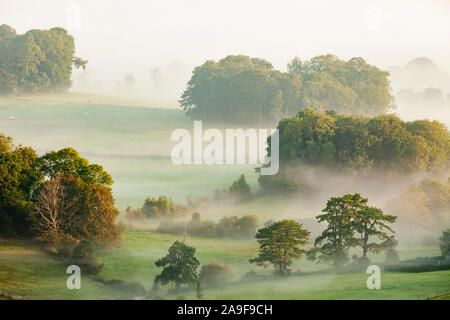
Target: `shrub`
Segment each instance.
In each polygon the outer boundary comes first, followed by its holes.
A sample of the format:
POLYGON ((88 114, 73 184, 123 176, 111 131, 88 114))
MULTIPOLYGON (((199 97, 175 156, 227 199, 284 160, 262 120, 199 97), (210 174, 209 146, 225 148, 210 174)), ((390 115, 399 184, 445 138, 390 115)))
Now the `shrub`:
POLYGON ((199 275, 202 285, 206 287, 217 287, 222 286, 230 282, 232 277, 232 274, 229 266, 225 265, 215 262, 211 262, 202 266, 201 270, 199 275))

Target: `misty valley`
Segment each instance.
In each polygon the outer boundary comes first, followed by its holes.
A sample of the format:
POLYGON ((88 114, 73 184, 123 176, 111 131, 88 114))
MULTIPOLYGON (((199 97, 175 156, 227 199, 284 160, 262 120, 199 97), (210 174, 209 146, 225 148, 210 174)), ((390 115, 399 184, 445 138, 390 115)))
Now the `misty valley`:
MULTIPOLYGON (((110 33, 86 19, 95 41, 86 36, 86 31, 56 26, 3 23, 0 16, 0 300, 199 300, 178 306, 178 314, 209 318, 219 313, 230 315, 260 315, 277 313, 268 303, 224 305, 219 309, 199 303, 205 300, 450 300, 450 74, 433 50, 419 50, 412 56, 364 57, 356 46, 341 52, 343 45, 309 42, 307 55, 281 36, 277 41, 267 34, 267 41, 285 43, 285 55, 245 39, 236 47, 217 41, 218 50, 196 51, 193 60, 186 52, 185 63, 174 59, 155 45, 150 50, 133 42, 138 35, 128 34, 131 55, 126 56, 115 40, 98 37, 110 33), (116 48, 99 60, 96 51, 103 45, 116 48), (143 52, 150 57, 148 65, 137 59, 143 52), (116 61, 103 70, 101 65, 115 56, 116 61), (298 54, 286 58, 291 44, 298 54)), ((133 28, 144 21, 134 7, 133 28)), ((160 44, 155 24, 148 37, 160 44)), ((212 29, 191 29, 209 37, 212 29)), ((215 43, 212 38, 200 41, 215 43)))

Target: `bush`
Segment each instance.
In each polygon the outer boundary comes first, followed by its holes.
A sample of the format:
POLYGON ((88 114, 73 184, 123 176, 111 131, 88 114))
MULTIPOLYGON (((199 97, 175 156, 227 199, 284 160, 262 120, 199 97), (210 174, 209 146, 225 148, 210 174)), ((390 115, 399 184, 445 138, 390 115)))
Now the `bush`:
POLYGON ((222 286, 230 282, 232 277, 232 274, 229 266, 225 265, 215 262, 211 262, 202 266, 199 276, 201 282, 203 286, 208 287, 217 287, 222 286))

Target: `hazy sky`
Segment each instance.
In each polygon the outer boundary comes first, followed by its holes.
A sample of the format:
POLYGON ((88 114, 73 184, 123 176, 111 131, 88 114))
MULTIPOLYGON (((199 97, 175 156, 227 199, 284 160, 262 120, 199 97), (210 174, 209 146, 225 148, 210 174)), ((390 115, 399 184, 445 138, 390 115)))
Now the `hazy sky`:
POLYGON ((243 54, 269 59, 278 69, 285 70, 287 62, 295 56, 306 58, 325 53, 333 53, 345 59, 355 56, 362 56, 370 62, 382 67, 394 64, 404 65, 413 58, 426 55, 450 74, 450 1, 438 0, 413 0, 377 1, 353 0, 345 1, 327 0, 302 1, 296 0, 228 0, 224 1, 208 0, 113 1, 99 0, 0 0, 0 23, 10 24, 20 33, 35 28, 66 27, 76 39, 77 55, 89 60, 89 67, 100 72, 131 72, 163 65, 175 60, 182 61, 189 67, 203 63, 207 59, 218 59, 230 54, 243 54))

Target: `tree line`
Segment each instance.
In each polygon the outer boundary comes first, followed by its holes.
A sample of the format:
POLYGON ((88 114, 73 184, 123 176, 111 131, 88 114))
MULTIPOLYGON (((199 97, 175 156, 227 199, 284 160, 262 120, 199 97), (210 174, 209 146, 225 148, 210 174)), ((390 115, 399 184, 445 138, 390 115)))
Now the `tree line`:
MULTIPOLYGON (((392 114, 373 117, 368 117, 353 115, 341 115, 331 111, 322 113, 310 108, 300 111, 296 116, 280 120, 278 125, 279 135, 279 147, 280 169, 277 175, 271 176, 260 176, 259 181, 262 190, 297 190, 299 186, 298 182, 291 179, 286 172, 288 168, 310 167, 315 166, 330 168, 339 171, 345 170, 350 174, 363 172, 367 173, 379 171, 394 173, 409 173, 421 171, 435 172, 448 170, 450 166, 450 135, 445 125, 435 120, 418 120, 407 122, 392 114)), ((268 139, 269 146, 268 150, 270 155, 270 139, 268 139)))
POLYGON ((70 78, 73 64, 77 68, 85 68, 88 61, 74 56, 75 50, 74 39, 65 29, 58 27, 47 30, 31 30, 19 36, 13 28, 5 24, 0 26, 0 94, 20 94, 50 92, 61 92, 66 90, 71 86, 71 82, 70 78))
POLYGON ((242 55, 230 55, 217 62, 209 60, 200 66, 196 67, 179 102, 188 115, 196 119, 223 121, 261 125, 267 123, 274 123, 283 118, 295 115, 301 110, 309 107, 321 112, 332 110, 341 113, 373 115, 383 114, 394 107, 393 99, 388 78, 389 73, 369 64, 363 58, 353 58, 347 61, 339 59, 335 56, 329 54, 315 57, 308 61, 303 61, 295 57, 288 65, 288 72, 281 72, 274 69, 271 63, 265 60, 242 55))
POLYGON ((238 238, 249 238, 254 237, 258 226, 258 220, 256 216, 251 214, 249 215, 245 215, 239 218, 235 216, 223 217, 219 222, 215 223, 209 220, 202 220, 199 213, 194 213, 191 217, 191 221, 187 222, 165 220, 161 221, 157 229, 157 232, 174 234, 180 235, 186 232, 189 235, 200 237, 238 238))

